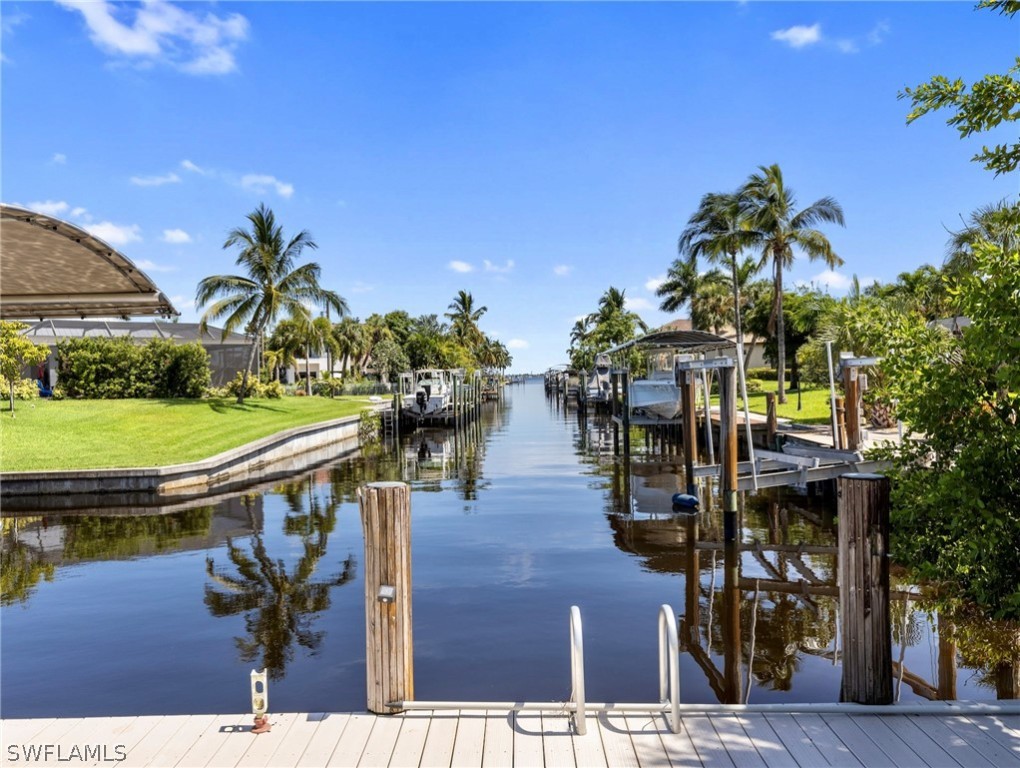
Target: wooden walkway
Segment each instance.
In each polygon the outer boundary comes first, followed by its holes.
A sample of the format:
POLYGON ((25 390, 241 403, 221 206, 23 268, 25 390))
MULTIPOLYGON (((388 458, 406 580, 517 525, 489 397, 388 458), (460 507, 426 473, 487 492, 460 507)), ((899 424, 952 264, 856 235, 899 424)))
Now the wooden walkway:
POLYGON ((427 768, 434 766, 561 766, 589 767, 702 766, 781 768, 832 766, 928 766, 1020 768, 1020 714, 954 714, 933 704, 932 714, 766 714, 756 713, 684 714, 682 732, 673 735, 662 714, 604 714, 588 716, 586 736, 575 735, 566 714, 510 711, 417 712, 381 717, 368 714, 273 714, 271 733, 251 735, 251 715, 211 715, 19 720, 1 721, 3 766, 107 765, 160 767, 237 766, 389 766, 427 768))

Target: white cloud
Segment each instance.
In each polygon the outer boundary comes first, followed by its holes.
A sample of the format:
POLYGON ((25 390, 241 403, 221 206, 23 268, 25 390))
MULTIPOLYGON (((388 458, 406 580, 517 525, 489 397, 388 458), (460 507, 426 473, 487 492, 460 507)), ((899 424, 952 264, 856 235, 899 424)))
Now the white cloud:
POLYGON ((172 244, 183 244, 192 242, 190 235, 185 231, 179 228, 163 230, 163 241, 172 244))
POLYGON ((878 22, 869 32, 866 37, 868 43, 873 46, 881 44, 891 31, 891 27, 887 21, 882 20, 878 22))
POLYGON ((852 278, 830 269, 827 269, 811 278, 810 283, 820 287, 825 288, 839 292, 844 292, 848 290, 852 283, 852 278))
POLYGON ((789 45, 793 48, 800 48, 817 43, 822 39, 821 30, 821 26, 818 22, 811 26, 796 25, 784 30, 777 30, 771 33, 771 38, 789 45))
POLYGON ((176 270, 176 267, 172 266, 164 266, 145 259, 135 261, 137 267, 147 272, 172 272, 176 270))
POLYGON ((653 293, 658 290, 659 287, 665 283, 667 275, 663 274, 658 276, 650 278, 644 284, 645 289, 653 293))
POLYGON ((54 153, 50 161, 51 164, 56 165, 62 165, 66 164, 67 158, 65 154, 61 153, 54 153))
POLYGON ((506 342, 506 347, 509 349, 528 349, 530 346, 529 342, 525 340, 517 338, 513 338, 506 342))
POLYGON ((139 225, 119 225, 106 221, 97 224, 87 224, 84 228, 93 235, 112 245, 121 246, 141 240, 139 225))
POLYGON ((642 297, 626 297, 624 303, 626 309, 631 311, 646 310, 652 310, 656 307, 647 299, 642 297))
POLYGON ((207 171, 195 164, 191 160, 186 159, 181 162, 182 168, 191 172, 196 173, 202 175, 206 175, 207 171))
POLYGON ((182 179, 175 173, 171 172, 162 176, 149 176, 147 177, 133 176, 129 179, 131 183, 138 186, 160 186, 173 183, 180 183, 182 179))
POLYGON ((836 46, 840 52, 849 54, 859 52, 859 49, 855 41, 851 39, 840 39, 835 41, 836 46))
POLYGON ((494 264, 486 259, 483 263, 485 271, 505 274, 511 272, 514 267, 514 260, 508 259, 503 267, 494 264))
POLYGON ((466 273, 471 272, 475 269, 472 265, 463 261, 453 260, 448 263, 448 268, 459 273, 466 273))
POLYGON ((294 189, 293 185, 279 180, 275 176, 264 174, 248 174, 241 177, 240 184, 242 188, 264 194, 272 188, 279 195, 284 198, 289 198, 293 195, 294 189))
POLYGON ((70 211, 70 216, 74 218, 79 218, 88 217, 87 210, 83 207, 75 207, 70 211))
POLYGON ((563 277, 569 275, 573 268, 567 265, 556 265, 553 269, 553 273, 557 276, 563 277))
POLYGON ((27 205, 28 209, 50 216, 56 216, 68 210, 70 205, 63 201, 42 201, 32 202, 27 205))
POLYGON ((234 52, 239 42, 247 37, 248 21, 238 13, 220 17, 210 13, 202 15, 185 10, 164 0, 152 0, 140 5, 113 4, 104 0, 56 0, 65 8, 81 13, 89 29, 91 39, 99 47, 109 53, 146 64, 162 62, 189 74, 225 74, 237 69, 234 52))

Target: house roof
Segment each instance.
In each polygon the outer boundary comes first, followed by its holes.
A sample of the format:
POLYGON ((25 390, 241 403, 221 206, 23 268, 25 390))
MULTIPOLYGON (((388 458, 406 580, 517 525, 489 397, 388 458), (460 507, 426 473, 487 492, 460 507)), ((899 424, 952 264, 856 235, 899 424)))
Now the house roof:
POLYGON ((229 345, 248 345, 251 341, 242 334, 228 333, 225 338, 221 328, 207 327, 203 334, 198 323, 178 323, 155 320, 127 321, 82 320, 62 318, 55 318, 31 323, 23 334, 37 343, 52 344, 65 339, 92 337, 126 337, 143 341, 153 338, 169 339, 181 343, 200 341, 204 346, 229 345))
POLYGON ((735 343, 728 339, 702 331, 692 330, 670 330, 653 332, 623 343, 605 351, 609 354, 614 354, 635 347, 642 350, 658 350, 674 349, 692 353, 731 349, 735 349, 735 343))
POLYGON ((50 216, 12 205, 0 204, 0 319, 34 319, 68 317, 123 317, 152 315, 168 317, 179 314, 153 281, 128 258, 105 242, 75 225, 50 216))

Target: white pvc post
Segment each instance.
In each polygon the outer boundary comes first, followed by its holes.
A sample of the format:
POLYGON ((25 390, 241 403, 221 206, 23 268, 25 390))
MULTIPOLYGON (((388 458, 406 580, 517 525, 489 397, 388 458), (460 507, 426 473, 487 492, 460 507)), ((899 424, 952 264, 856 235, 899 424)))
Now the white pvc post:
POLYGON ((833 447, 838 450, 844 446, 840 445, 836 411, 836 398, 834 382, 834 372, 832 356, 831 341, 826 341, 826 347, 830 389, 830 399, 831 423, 833 438, 833 447))
POLYGON ((743 365, 743 349, 742 340, 737 340, 737 368, 743 402, 743 407, 745 419, 745 432, 748 450, 748 456, 751 467, 752 479, 752 486, 754 490, 758 489, 757 471, 754 452, 754 448, 752 440, 752 431, 749 413, 749 408, 747 399, 746 382, 743 365))

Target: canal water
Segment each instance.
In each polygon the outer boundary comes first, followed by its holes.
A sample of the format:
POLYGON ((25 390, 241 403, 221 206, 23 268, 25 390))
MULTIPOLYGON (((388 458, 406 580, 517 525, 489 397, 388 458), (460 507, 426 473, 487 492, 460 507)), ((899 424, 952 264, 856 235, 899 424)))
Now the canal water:
MULTIPOLYGON (((835 702, 840 694, 837 599, 825 588, 835 580, 833 509, 790 489, 741 497, 741 537, 746 549, 726 568, 715 488, 704 488, 702 511, 693 517, 671 515, 669 498, 684 487, 681 459, 635 437, 631 463, 613 456, 609 425, 546 398, 540 381, 508 387, 503 402, 486 404, 482 418, 461 435, 446 431, 415 432, 268 487, 249 488, 227 499, 160 514, 77 515, 60 512, 3 519, 3 605, 0 614, 0 705, 4 718, 247 712, 250 669, 269 667, 269 711, 359 711, 366 707, 363 547, 356 488, 373 480, 405 480, 411 484, 415 693, 427 700, 562 700, 570 697, 569 608, 579 605, 584 623, 587 698, 592 701, 654 701, 657 696, 657 612, 666 603, 681 619, 681 699, 686 702, 835 702)), ((937 620, 902 599, 893 602, 893 655, 901 701, 935 696, 994 700, 996 675, 939 637, 937 620)))

